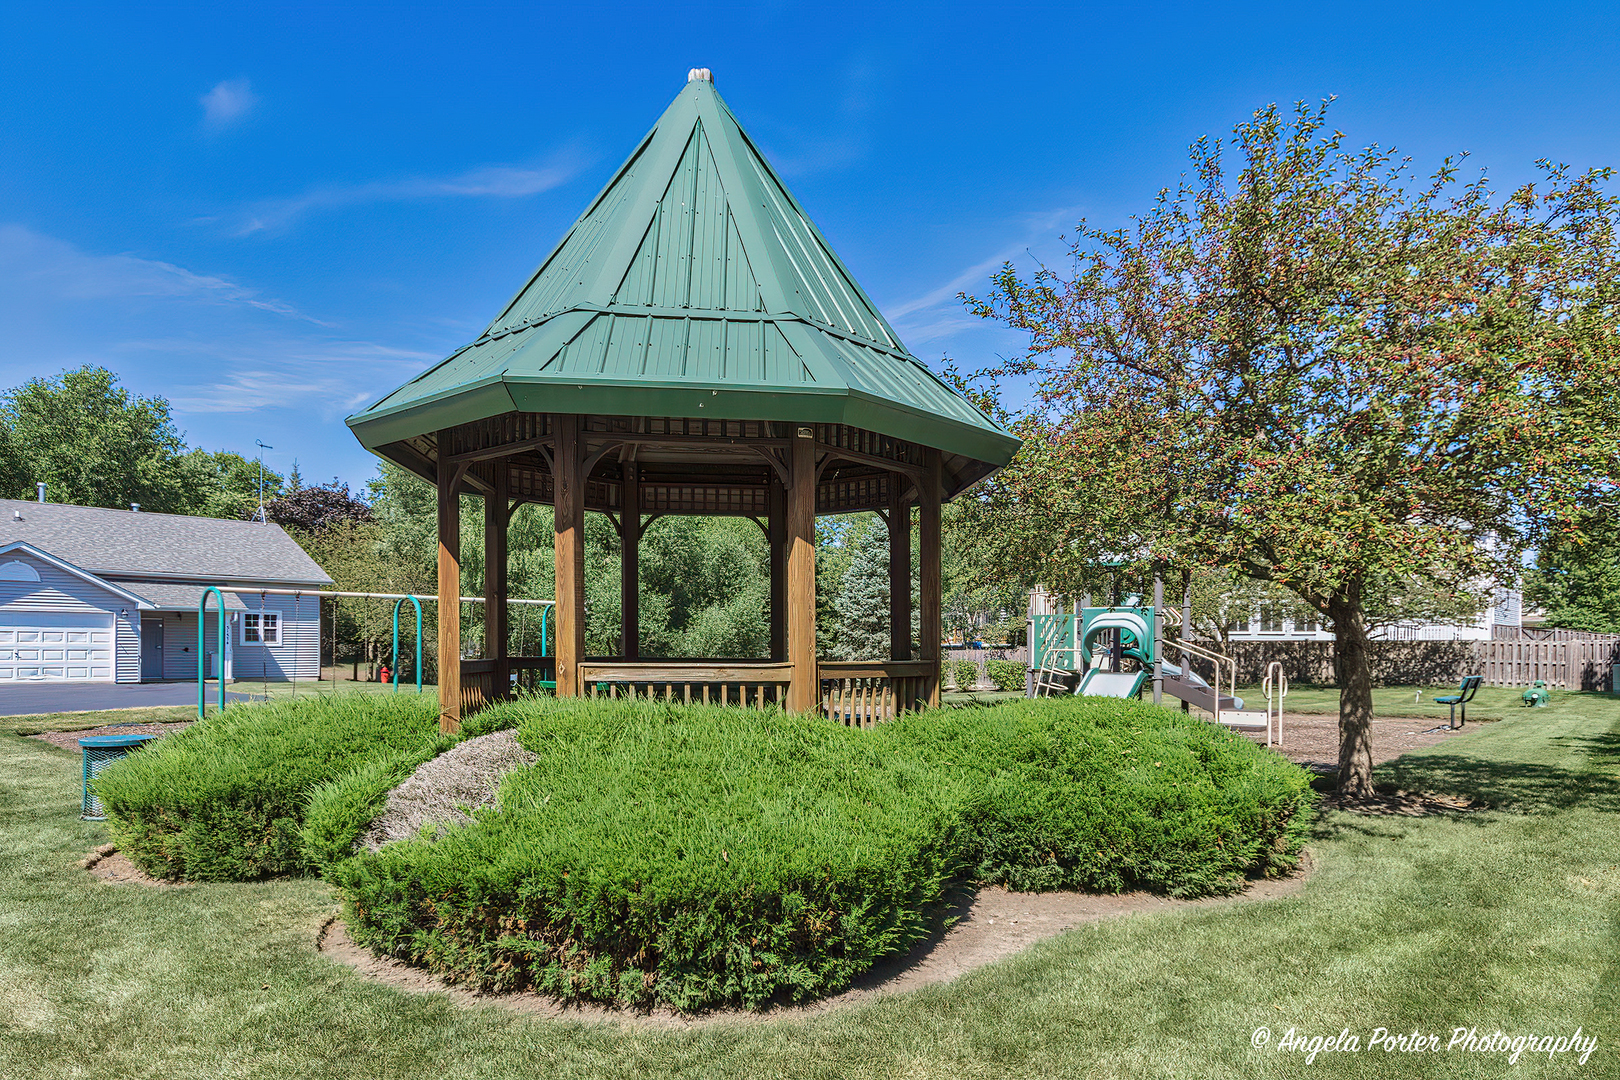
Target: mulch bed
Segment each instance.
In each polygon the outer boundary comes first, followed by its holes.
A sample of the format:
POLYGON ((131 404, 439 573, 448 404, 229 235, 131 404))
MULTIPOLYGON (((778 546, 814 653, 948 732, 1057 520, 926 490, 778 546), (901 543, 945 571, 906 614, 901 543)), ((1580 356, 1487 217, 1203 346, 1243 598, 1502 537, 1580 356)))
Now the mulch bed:
POLYGON ((171 723, 132 723, 108 725, 91 729, 40 733, 28 737, 42 741, 74 753, 80 753, 79 739, 93 736, 147 734, 161 737, 188 728, 195 720, 171 723))

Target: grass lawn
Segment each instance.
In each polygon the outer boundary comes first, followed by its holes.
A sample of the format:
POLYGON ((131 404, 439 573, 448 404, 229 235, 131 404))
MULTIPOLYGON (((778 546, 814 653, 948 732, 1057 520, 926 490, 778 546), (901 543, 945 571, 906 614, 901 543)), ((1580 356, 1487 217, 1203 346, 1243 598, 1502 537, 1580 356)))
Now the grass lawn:
MULTIPOLYGON (((392 685, 379 682, 339 680, 335 684, 331 681, 317 682, 304 680, 296 682, 280 681, 236 680, 227 686, 227 692, 277 700, 308 696, 354 693, 371 694, 395 692, 392 685)), ((417 693, 415 681, 400 683, 397 693, 403 695, 417 693)), ((422 694, 437 696, 436 684, 424 683, 422 694)), ((211 695, 217 695, 217 685, 211 684, 211 695)), ((210 697, 211 704, 216 697, 210 697)))
POLYGON ((160 888, 103 885, 73 865, 106 831, 78 820, 78 758, 33 740, 0 737, 0 1077, 770 1077, 1174 1077, 1620 1075, 1620 702, 1606 695, 1569 696, 1550 710, 1501 710, 1505 718, 1393 763, 1382 777, 1412 787, 1494 798, 1505 809, 1455 816, 1387 818, 1324 814, 1312 845, 1318 868, 1299 895, 1277 902, 1189 907, 1087 925, 952 983, 813 1017, 661 1030, 550 1021, 385 989, 313 953, 312 942, 320 922, 338 908, 328 887, 315 879, 160 888), (1326 1053, 1308 1067, 1303 1055, 1253 1049, 1250 1035, 1264 1025, 1279 1039, 1291 1026, 1308 1035, 1423 1030, 1447 1039, 1456 1025, 1517 1034, 1566 1034, 1580 1026, 1600 1040, 1587 1065, 1461 1053, 1326 1053))
POLYGON ((181 722, 196 719, 197 711, 195 705, 146 707, 90 712, 74 712, 0 717, 0 734, 32 735, 47 731, 63 731, 84 730, 107 725, 164 723, 181 722))
MULTIPOLYGON (((1481 687, 1467 708, 1468 722, 1501 720, 1511 716, 1534 713, 1544 717, 1570 717, 1605 715, 1606 708, 1620 715, 1620 696, 1601 693, 1581 693, 1556 689, 1549 690, 1549 704, 1540 710, 1526 709, 1521 701, 1524 688, 1481 687)), ((1401 686, 1376 688, 1372 691, 1375 716, 1424 718, 1442 722, 1449 719, 1450 707, 1434 703, 1435 697, 1457 694, 1457 686, 1428 687, 1401 686)), ((1334 687, 1318 687, 1296 684, 1291 686, 1284 702, 1285 712, 1320 714, 1337 714, 1339 710, 1339 690, 1334 687)), ((1238 693, 1256 708, 1264 706, 1264 691, 1257 685, 1238 688, 1238 693)))

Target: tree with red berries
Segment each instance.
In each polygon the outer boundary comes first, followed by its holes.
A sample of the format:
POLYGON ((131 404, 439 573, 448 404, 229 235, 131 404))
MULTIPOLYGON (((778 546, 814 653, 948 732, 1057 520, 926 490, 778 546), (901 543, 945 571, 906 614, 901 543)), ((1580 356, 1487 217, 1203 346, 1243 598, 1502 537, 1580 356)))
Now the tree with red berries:
POLYGON ((1261 109, 1228 140, 1201 139, 1190 148, 1194 173, 1123 230, 1079 228, 1067 270, 1002 268, 985 298, 964 298, 975 312, 1031 334, 1028 354, 983 374, 981 403, 999 408, 998 384, 1011 375, 1032 379, 1032 403, 1009 419, 1025 441, 1019 457, 960 507, 957 523, 979 539, 987 576, 1066 581, 1103 552, 1138 552, 1143 565, 1228 568, 1287 589, 1332 624, 1341 697, 1340 790, 1353 799, 1371 794, 1369 598, 1396 581, 1439 591, 1477 588, 1481 579, 1516 580, 1526 551, 1547 535, 1580 528, 1592 505, 1614 499, 1620 430, 1620 251, 1609 171, 1579 173, 1542 161, 1543 180, 1498 197, 1485 176, 1465 182, 1452 158, 1424 181, 1389 150, 1346 150, 1343 135, 1325 126, 1326 105, 1261 109))

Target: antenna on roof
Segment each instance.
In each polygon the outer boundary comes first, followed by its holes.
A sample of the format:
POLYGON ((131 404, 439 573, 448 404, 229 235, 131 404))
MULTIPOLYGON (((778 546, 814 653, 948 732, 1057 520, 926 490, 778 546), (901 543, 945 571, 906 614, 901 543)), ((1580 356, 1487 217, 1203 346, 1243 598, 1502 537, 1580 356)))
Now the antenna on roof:
POLYGON ((263 500, 263 449, 273 449, 273 447, 256 439, 256 444, 259 448, 258 463, 258 519, 262 525, 267 522, 263 500))

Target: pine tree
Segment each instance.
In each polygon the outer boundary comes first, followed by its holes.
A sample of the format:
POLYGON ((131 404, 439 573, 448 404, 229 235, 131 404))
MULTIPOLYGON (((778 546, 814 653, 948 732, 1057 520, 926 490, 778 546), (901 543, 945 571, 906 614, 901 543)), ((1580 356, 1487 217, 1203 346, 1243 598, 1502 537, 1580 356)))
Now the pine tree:
POLYGON ((837 651, 843 658, 867 660, 887 657, 890 651, 889 628, 889 548, 887 532, 880 521, 873 526, 861 529, 851 539, 853 551, 849 566, 843 575, 836 601, 837 627, 835 638, 837 651))

